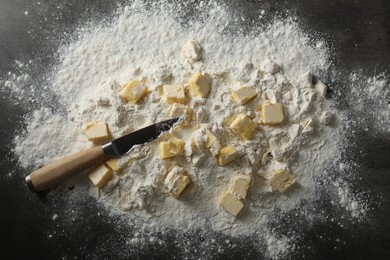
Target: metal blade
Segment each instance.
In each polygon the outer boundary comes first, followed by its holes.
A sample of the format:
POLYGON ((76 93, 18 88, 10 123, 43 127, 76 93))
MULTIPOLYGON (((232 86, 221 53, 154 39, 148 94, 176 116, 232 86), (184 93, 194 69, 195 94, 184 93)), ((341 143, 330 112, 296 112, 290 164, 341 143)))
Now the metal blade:
POLYGON ((172 128, 179 120, 179 118, 175 118, 157 123, 131 133, 121 137, 114 140, 109 143, 102 146, 104 152, 107 156, 111 156, 118 157, 124 154, 130 150, 134 145, 140 145, 154 140, 164 132, 172 128))

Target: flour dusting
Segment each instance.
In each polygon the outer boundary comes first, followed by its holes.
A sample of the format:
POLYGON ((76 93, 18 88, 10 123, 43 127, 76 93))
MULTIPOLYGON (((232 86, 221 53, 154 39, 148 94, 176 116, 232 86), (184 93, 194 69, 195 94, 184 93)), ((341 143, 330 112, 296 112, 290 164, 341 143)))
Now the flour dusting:
MULTIPOLYGON (((194 6, 204 11, 201 17, 189 17, 185 24, 176 12, 185 11, 186 4, 147 4, 137 0, 133 4, 120 8, 109 23, 99 23, 80 29, 70 43, 59 48, 59 63, 51 72, 43 90, 36 91, 28 73, 18 75, 11 72, 2 83, 2 91, 12 92, 19 103, 23 101, 26 92, 36 92, 32 98, 56 97, 54 108, 45 105, 31 112, 25 119, 26 130, 14 138, 14 151, 21 166, 27 169, 34 169, 59 158, 93 146, 82 133, 83 126, 90 121, 99 120, 107 123, 114 139, 137 129, 171 118, 173 106, 163 100, 160 86, 170 84, 184 84, 190 100, 186 104, 193 112, 186 125, 175 128, 171 132, 144 146, 134 148, 119 160, 126 166, 121 174, 115 175, 100 190, 87 181, 87 176, 81 176, 82 182, 70 180, 75 197, 91 195, 123 223, 149 232, 136 233, 127 239, 127 244, 139 246, 146 243, 164 243, 156 234, 164 233, 169 228, 183 233, 198 230, 206 234, 212 232, 235 238, 255 236, 261 241, 259 248, 271 259, 285 258, 296 250, 299 239, 271 228, 276 215, 284 216, 301 207, 309 212, 305 217, 311 220, 316 217, 316 212, 310 212, 310 205, 322 195, 318 185, 329 180, 325 190, 334 196, 333 200, 352 219, 364 220, 368 210, 368 204, 350 188, 342 173, 337 179, 332 177, 345 171, 345 164, 352 165, 342 160, 348 129, 355 124, 326 97, 326 82, 321 82, 328 78, 331 61, 330 51, 321 39, 311 39, 292 18, 280 18, 252 28, 247 32, 237 30, 231 11, 227 6, 213 2, 201 2, 194 6), (238 172, 248 175, 252 181, 243 211, 235 218, 219 206, 220 195, 227 189, 238 172), (189 174, 192 183, 178 199, 168 194, 163 179, 173 167, 178 167, 189 174), (286 119, 282 126, 269 126, 261 123, 258 106, 268 102, 284 104, 286 119), (242 140, 226 126, 226 120, 239 113, 256 122, 256 130, 252 140, 242 140), (136 105, 126 101, 121 95, 121 89, 133 79, 146 81, 150 92, 136 105), (185 156, 166 160, 159 158, 159 142, 168 140, 173 137, 186 141, 185 156), (211 89, 206 98, 191 96, 186 84, 196 71, 202 72, 209 81, 211 89), (296 183, 284 193, 278 192, 268 184, 275 169, 289 170, 296 183), (231 97, 231 92, 242 86, 256 88, 256 97, 245 105, 237 105, 231 97), (221 147, 230 145, 236 150, 238 159, 224 167, 218 165, 215 158, 221 147), (204 137, 208 130, 218 138, 218 147, 203 150, 204 137), (190 141, 194 139, 203 152, 193 150, 190 141)), ((353 88, 355 110, 376 98, 380 101, 381 113, 375 115, 374 129, 383 133, 388 132, 389 104, 382 98, 389 95, 387 79, 383 76, 366 79, 366 92, 370 99, 360 97, 362 93, 353 88)), ((52 218, 56 223, 64 220, 63 214, 55 213, 52 218)), ((351 84, 362 82, 356 74, 351 74, 351 84)), ((205 240, 203 250, 214 243, 205 240)), ((61 196, 68 191, 61 190, 57 193, 61 196)), ((295 230, 300 228, 292 223, 291 228, 295 230)), ((18 63, 19 68, 29 65, 18 63)))

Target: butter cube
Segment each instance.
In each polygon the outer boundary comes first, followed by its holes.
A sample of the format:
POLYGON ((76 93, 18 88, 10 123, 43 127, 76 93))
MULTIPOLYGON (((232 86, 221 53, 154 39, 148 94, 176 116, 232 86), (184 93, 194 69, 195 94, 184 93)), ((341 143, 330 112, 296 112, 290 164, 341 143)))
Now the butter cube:
POLYGON ((203 146, 204 141, 204 137, 198 134, 198 132, 194 132, 191 138, 191 146, 194 152, 195 151, 200 151, 204 149, 204 144, 203 146))
POLYGON ((295 181, 289 172, 285 170, 281 169, 274 171, 269 181, 270 186, 275 190, 280 191, 278 192, 283 192, 288 189, 291 185, 295 183, 295 181))
POLYGON ((191 108, 185 105, 177 103, 174 103, 171 108, 170 110, 170 114, 169 114, 171 118, 177 118, 179 117, 183 119, 183 123, 186 124, 188 124, 191 119, 192 112, 191 108))
POLYGON ((123 169, 123 165, 120 165, 119 163, 119 159, 117 158, 113 158, 105 162, 105 163, 112 171, 117 172, 121 171, 123 169))
POLYGON ((90 173, 88 175, 89 178, 96 187, 101 188, 102 188, 107 181, 113 176, 113 173, 110 168, 103 164, 97 167, 90 173))
POLYGON ((95 122, 90 122, 83 128, 83 132, 84 134, 88 139, 88 140, 96 142, 97 141, 103 141, 109 139, 109 136, 108 127, 107 123, 102 122, 98 121, 93 121, 95 122))
POLYGON ((223 122, 224 125, 226 126, 230 126, 232 122, 236 119, 239 114, 233 114, 233 115, 226 118, 223 122))
POLYGON ((183 85, 163 85, 163 94, 166 102, 171 104, 174 103, 185 103, 185 94, 183 85))
POLYGON ((159 146, 160 152, 160 157, 161 159, 165 159, 174 157, 184 155, 184 146, 185 144, 183 140, 178 139, 176 140, 165 142, 161 142, 159 146))
POLYGON ((233 132, 238 135, 242 138, 246 140, 247 140, 251 139, 254 132, 256 128, 256 124, 247 116, 243 114, 240 114, 231 122, 230 127, 233 132))
POLYGON ((258 93, 257 93, 256 89, 249 87, 242 87, 232 92, 232 99, 237 103, 241 105, 248 103, 251 100, 256 97, 258 93))
POLYGON ((209 84, 204 77, 200 72, 197 72, 190 78, 189 83, 189 87, 192 92, 195 95, 193 96, 203 97, 201 98, 207 97, 210 91, 210 86, 209 84))
POLYGON ((143 81, 135 80, 133 80, 129 82, 122 91, 122 96, 128 101, 130 101, 135 104, 145 95, 148 93, 148 89, 146 85, 143 81))
POLYGON ((214 142, 218 141, 217 140, 216 136, 210 131, 208 130, 206 130, 206 134, 207 140, 205 144, 206 148, 211 148, 213 146, 214 142))
POLYGON ((251 177, 249 175, 241 173, 240 173, 235 176, 232 184, 230 188, 230 192, 235 195, 236 195, 241 199, 245 199, 247 195, 248 190, 250 186, 251 181, 251 177))
POLYGON ((244 207, 244 203, 237 198, 232 194, 229 192, 224 192, 220 199, 220 201, 219 203, 221 207, 234 216, 237 216, 244 207))
POLYGON ((169 193, 173 195, 173 196, 177 198, 190 183, 190 179, 183 170, 182 168, 176 166, 170 171, 165 179, 164 183, 169 193))
POLYGON ((237 154, 236 150, 233 147, 229 146, 226 147, 222 148, 219 152, 217 156, 217 159, 219 166, 223 166, 237 159, 237 154))
POLYGON ((326 97, 327 91, 327 86, 325 84, 318 80, 316 84, 314 86, 316 90, 319 94, 320 96, 325 97, 326 97))
POLYGON ((262 123, 267 124, 279 124, 283 123, 284 119, 284 108, 283 104, 279 103, 274 103, 266 102, 268 103, 263 104, 261 108, 262 112, 262 123))

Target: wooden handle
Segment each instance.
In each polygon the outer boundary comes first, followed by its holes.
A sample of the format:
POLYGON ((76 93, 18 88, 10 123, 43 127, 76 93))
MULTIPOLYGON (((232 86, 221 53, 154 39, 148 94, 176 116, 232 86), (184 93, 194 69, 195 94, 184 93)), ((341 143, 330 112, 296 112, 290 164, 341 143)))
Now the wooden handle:
POLYGON ((52 186, 59 184, 73 175, 91 167, 97 164, 102 163, 110 158, 104 154, 102 147, 98 146, 89 149, 69 156, 59 160, 53 162, 33 172, 25 178, 29 186, 33 191, 38 192, 46 189, 52 186))

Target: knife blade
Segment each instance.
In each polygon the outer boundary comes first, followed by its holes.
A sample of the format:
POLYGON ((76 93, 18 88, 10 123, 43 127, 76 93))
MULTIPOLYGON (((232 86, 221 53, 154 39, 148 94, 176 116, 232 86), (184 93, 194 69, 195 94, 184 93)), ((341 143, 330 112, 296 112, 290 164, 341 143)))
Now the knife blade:
POLYGON ((96 165, 104 163, 107 160, 111 158, 119 157, 131 150, 135 145, 141 145, 154 140, 162 134, 172 128, 179 120, 179 117, 154 124, 131 133, 116 139, 104 145, 91 148, 66 157, 51 163, 27 175, 25 179, 27 184, 31 191, 36 192, 42 191, 60 183, 72 176, 96 165))
POLYGON ((154 140, 160 135, 171 128, 174 124, 178 122, 179 118, 175 118, 157 123, 149 126, 116 139, 102 146, 104 152, 107 156, 118 157, 128 152, 132 147, 136 145, 140 145, 154 140))

